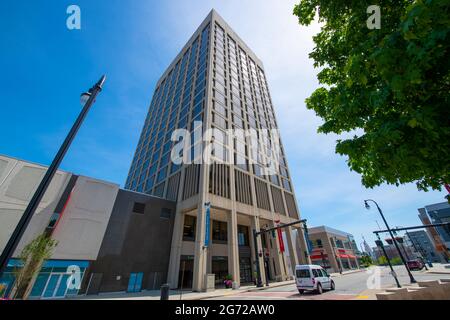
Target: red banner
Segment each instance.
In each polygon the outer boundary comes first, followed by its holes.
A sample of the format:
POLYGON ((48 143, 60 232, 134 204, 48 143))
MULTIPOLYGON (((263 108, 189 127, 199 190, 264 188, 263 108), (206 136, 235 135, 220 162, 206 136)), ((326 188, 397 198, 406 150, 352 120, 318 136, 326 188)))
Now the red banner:
POLYGON ((280 252, 284 252, 285 251, 284 244, 283 240, 282 233, 281 229, 277 229, 278 236, 280 248, 280 252))

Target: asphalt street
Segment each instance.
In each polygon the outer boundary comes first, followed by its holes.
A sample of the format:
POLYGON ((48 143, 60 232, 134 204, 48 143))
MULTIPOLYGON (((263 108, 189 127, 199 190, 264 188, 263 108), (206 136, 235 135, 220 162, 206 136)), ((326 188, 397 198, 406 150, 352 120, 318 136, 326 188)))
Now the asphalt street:
MULTIPOLYGON (((213 299, 238 300, 246 300, 253 299, 262 300, 285 299, 293 299, 334 300, 368 298, 363 294, 369 289, 380 289, 380 291, 384 288, 395 287, 395 281, 390 273, 390 269, 386 267, 380 267, 377 272, 373 267, 368 271, 364 271, 341 275, 333 277, 337 289, 333 291, 326 291, 321 295, 311 292, 307 292, 302 295, 299 294, 295 284, 288 285, 280 287, 268 288, 263 290, 239 293, 213 299)), ((450 274, 436 274, 426 273, 424 269, 421 271, 412 271, 413 275, 417 281, 427 280, 450 279, 450 274)), ((400 266, 395 266, 395 271, 401 284, 404 285, 410 285, 410 279, 404 267, 400 266)))

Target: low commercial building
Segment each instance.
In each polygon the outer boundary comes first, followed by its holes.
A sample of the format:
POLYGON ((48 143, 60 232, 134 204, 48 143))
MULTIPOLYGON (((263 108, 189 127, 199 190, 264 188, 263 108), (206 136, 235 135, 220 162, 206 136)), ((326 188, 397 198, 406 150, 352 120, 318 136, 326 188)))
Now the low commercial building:
MULTIPOLYGON (((24 247, 39 235, 45 233, 58 242, 50 258, 46 261, 39 273, 33 280, 30 298, 57 298, 86 293, 90 294, 115 291, 136 291, 159 288, 159 284, 166 281, 169 261, 170 243, 174 224, 175 202, 132 191, 121 189, 115 184, 58 170, 14 253, 0 282, 4 287, 2 296, 11 296, 15 280, 14 269, 22 267, 22 263, 18 258, 24 247), (73 287, 68 281, 74 269, 77 270, 81 285, 73 287)), ((0 251, 4 248, 46 170, 44 166, 0 155, 0 251)))
POLYGON ((308 235, 312 248, 310 255, 311 262, 314 264, 320 265, 329 272, 337 272, 355 269, 359 269, 359 263, 358 261, 360 253, 352 235, 346 232, 331 228, 327 226, 321 226, 317 227, 308 228, 308 235))

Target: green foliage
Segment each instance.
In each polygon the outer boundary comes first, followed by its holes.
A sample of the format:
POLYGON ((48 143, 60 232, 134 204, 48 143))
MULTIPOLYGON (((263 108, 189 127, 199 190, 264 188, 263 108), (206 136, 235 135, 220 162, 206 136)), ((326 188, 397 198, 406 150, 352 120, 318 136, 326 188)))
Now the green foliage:
POLYGON ((365 254, 363 256, 362 254, 360 261, 360 265, 363 267, 367 267, 373 265, 373 261, 371 257, 369 255, 365 254))
POLYGON ((391 264, 394 265, 399 265, 403 264, 403 263, 400 257, 395 257, 391 259, 391 264))
POLYGON ((377 264, 380 265, 386 265, 388 264, 387 260, 385 256, 382 256, 377 259, 377 264))
POLYGON ((314 66, 321 69, 317 78, 323 86, 314 91, 306 101, 307 108, 314 110, 325 122, 317 130, 322 133, 350 134, 355 136, 336 141, 336 153, 347 156, 348 167, 361 174, 363 186, 372 187, 385 183, 397 185, 415 181, 419 189, 426 190, 430 188, 440 190, 443 183, 449 183, 450 117, 450 0, 424 0, 378 1, 352 0, 346 1, 302 0, 294 9, 294 15, 298 16, 300 25, 309 25, 317 16, 322 25, 321 32, 314 36, 316 46, 310 56, 314 61, 314 66), (381 9, 381 29, 368 30, 366 23, 369 16, 366 12, 368 5, 378 4, 381 9))
POLYGON ((24 299, 28 297, 30 284, 33 278, 39 271, 44 261, 50 257, 54 248, 57 244, 57 241, 52 239, 45 234, 41 234, 24 247, 19 258, 22 263, 23 267, 17 268, 14 271, 16 280, 15 285, 16 291, 15 298, 24 299))

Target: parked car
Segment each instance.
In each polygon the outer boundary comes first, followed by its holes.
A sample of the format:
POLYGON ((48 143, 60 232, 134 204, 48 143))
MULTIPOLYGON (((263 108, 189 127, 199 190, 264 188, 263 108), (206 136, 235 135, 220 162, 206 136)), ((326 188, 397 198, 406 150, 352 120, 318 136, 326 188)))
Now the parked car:
POLYGON ((422 270, 424 267, 424 263, 422 261, 418 259, 413 259, 415 260, 409 260, 407 263, 409 269, 412 270, 422 270))
POLYGON ((335 290, 335 284, 328 273, 321 266, 317 265, 296 265, 296 285, 298 290, 301 295, 306 291, 314 291, 322 295, 323 290, 335 290))

